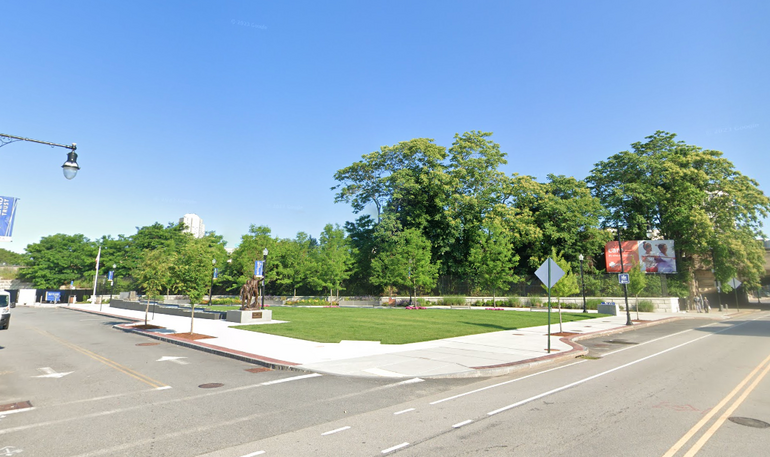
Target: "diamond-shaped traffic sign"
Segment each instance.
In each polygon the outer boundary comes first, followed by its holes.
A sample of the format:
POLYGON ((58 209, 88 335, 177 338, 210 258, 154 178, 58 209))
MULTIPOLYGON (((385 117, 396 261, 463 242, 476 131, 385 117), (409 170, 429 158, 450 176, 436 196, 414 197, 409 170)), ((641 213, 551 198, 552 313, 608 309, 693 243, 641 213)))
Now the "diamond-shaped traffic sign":
POLYGON ((728 283, 733 289, 737 289, 742 283, 741 281, 736 278, 733 278, 729 280, 728 283))
POLYGON ((560 268, 556 262, 549 257, 538 269, 534 274, 550 289, 564 275, 564 271, 560 268))

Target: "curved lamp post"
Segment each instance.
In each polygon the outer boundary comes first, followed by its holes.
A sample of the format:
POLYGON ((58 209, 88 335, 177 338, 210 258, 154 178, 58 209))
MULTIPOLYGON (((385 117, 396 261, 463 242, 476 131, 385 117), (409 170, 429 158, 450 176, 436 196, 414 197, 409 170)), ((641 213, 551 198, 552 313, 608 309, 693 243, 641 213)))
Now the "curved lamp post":
POLYGON ((67 159, 63 165, 62 164, 63 173, 66 179, 70 180, 75 177, 80 168, 77 162, 76 144, 66 145, 37 140, 5 134, 0 134, 0 147, 15 141, 25 141, 65 148, 71 150, 67 154, 67 159))

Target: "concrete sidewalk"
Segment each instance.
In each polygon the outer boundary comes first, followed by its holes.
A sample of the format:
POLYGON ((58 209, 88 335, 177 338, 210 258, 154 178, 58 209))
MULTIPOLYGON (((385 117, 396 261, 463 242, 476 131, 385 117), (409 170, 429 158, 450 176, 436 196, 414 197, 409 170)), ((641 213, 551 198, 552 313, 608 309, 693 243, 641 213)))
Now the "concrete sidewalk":
MULTIPOLYGON (((240 324, 217 320, 195 319, 193 332, 213 337, 193 341, 174 334, 190 332, 190 318, 156 314, 147 323, 162 328, 151 330, 135 329, 133 323, 120 324, 116 327, 166 341, 243 360, 276 369, 290 369, 348 376, 383 377, 401 378, 408 377, 464 377, 495 376, 538 364, 551 363, 564 358, 574 358, 587 352, 576 341, 582 338, 626 331, 682 317, 718 319, 728 318, 727 313, 712 312, 708 314, 678 313, 640 313, 640 321, 632 327, 626 326, 626 314, 563 324, 563 332, 574 335, 553 335, 560 330, 558 322, 551 325, 551 354, 547 352, 548 328, 544 326, 502 331, 401 345, 383 345, 378 342, 360 341, 343 341, 339 343, 320 343, 231 328, 240 324)), ((144 312, 113 308, 107 305, 76 304, 62 308, 144 322, 144 312)), ((486 312, 483 310, 459 310, 456 312, 486 312)), ((504 312, 531 312, 510 310, 504 312)))

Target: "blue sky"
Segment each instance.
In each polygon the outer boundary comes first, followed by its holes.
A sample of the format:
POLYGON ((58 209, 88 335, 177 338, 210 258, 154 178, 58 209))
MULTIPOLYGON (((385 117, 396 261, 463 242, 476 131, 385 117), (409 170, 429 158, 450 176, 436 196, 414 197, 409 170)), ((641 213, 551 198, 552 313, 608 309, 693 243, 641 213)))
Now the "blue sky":
POLYGON ((234 248, 251 224, 268 225, 276 236, 293 237, 300 230, 317 237, 325 224, 355 219, 346 204, 334 204, 333 173, 381 146, 420 137, 433 138, 439 145, 451 146, 453 134, 471 130, 491 131, 509 160, 503 171, 531 175, 543 181, 550 172, 584 179, 596 163, 659 130, 674 132, 687 143, 721 151, 743 173, 757 180, 765 194, 769 192, 770 96, 770 2, 451 1, 334 1, 322 2, 224 1, 134 1, 130 2, 0 0, 3 69, 0 73, 0 133, 77 145, 82 171, 70 182, 61 176, 66 150, 20 141, 0 148, 0 195, 20 197, 13 241, 0 246, 18 252, 46 235, 81 233, 90 238, 133 234, 139 226, 177 221, 184 213, 196 213, 234 248))

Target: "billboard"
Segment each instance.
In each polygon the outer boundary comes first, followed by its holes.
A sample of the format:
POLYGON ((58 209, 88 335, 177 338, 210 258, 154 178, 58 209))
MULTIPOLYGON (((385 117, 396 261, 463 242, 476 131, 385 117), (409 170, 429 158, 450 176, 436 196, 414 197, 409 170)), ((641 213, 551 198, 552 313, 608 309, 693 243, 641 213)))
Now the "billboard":
POLYGON ((18 199, 13 197, 6 197, 0 196, 0 241, 10 242, 11 241, 15 212, 18 199))
MULTIPOLYGON (((677 272, 676 259, 673 240, 635 240, 622 242, 623 260, 623 272, 629 272, 632 267, 639 267, 644 273, 673 274, 677 272)), ((620 257, 617 241, 607 243, 605 247, 606 269, 607 273, 620 273, 620 257)))

